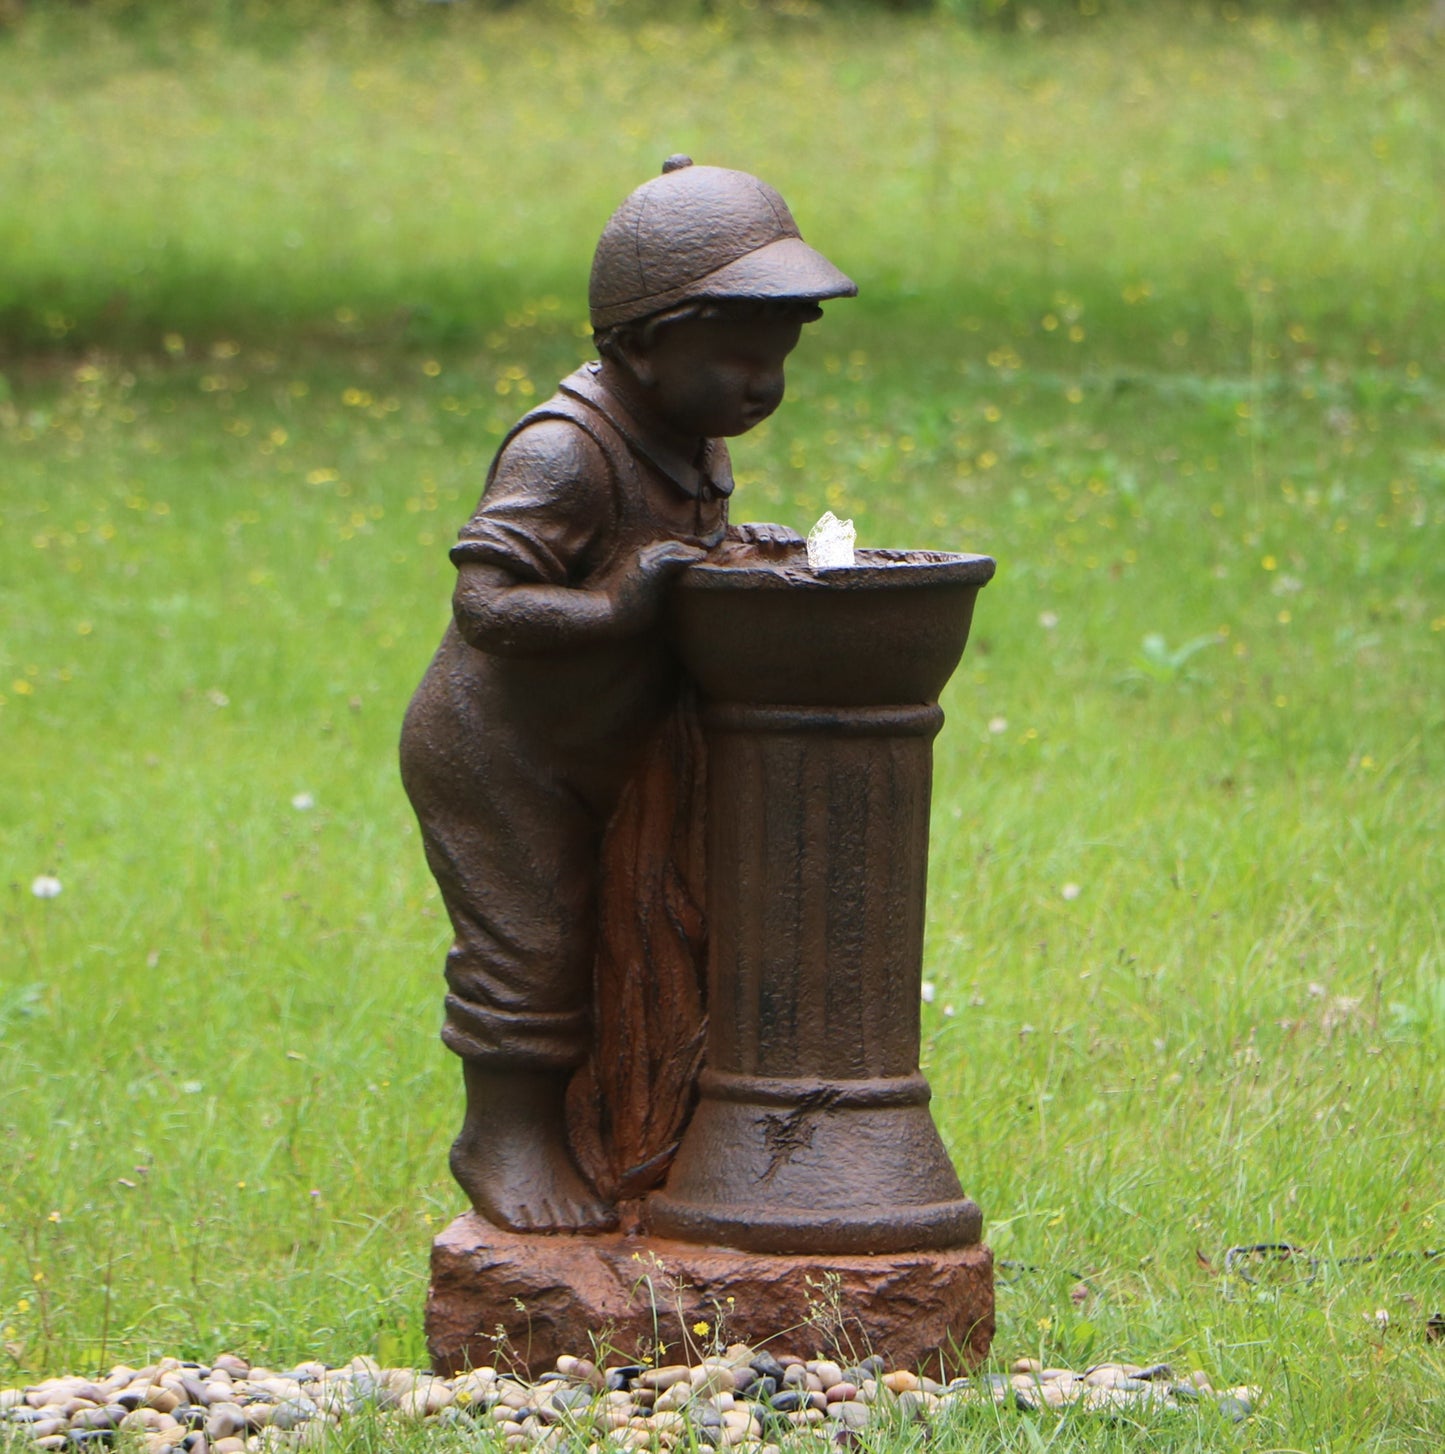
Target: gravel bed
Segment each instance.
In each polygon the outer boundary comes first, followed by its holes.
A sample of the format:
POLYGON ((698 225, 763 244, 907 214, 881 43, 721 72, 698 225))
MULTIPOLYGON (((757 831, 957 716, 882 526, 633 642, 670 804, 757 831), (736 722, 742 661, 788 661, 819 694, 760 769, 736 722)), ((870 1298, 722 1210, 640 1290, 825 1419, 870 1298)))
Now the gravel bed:
POLYGON ((1167 1365, 1102 1364, 1077 1372, 1019 1359, 1009 1374, 982 1374, 942 1383, 869 1357, 852 1366, 820 1357, 806 1361, 735 1346, 695 1364, 600 1366, 583 1358, 562 1356, 556 1369, 533 1381, 496 1368, 479 1368, 450 1379, 406 1368, 383 1368, 366 1356, 334 1369, 314 1361, 276 1372, 225 1354, 209 1365, 166 1358, 138 1370, 121 1364, 103 1378, 57 1377, 31 1386, 0 1390, 0 1433, 26 1449, 57 1450, 115 1444, 125 1432, 149 1454, 255 1454, 320 1445, 347 1416, 365 1413, 400 1425, 424 1423, 489 1428, 508 1448, 571 1449, 589 1454, 698 1445, 753 1454, 776 1454, 782 1444, 811 1436, 847 1445, 866 1428, 933 1422, 959 1406, 991 1403, 1026 1411, 1074 1407, 1114 1415, 1214 1401, 1227 1419, 1245 1419, 1259 1398, 1256 1388, 1216 1391, 1200 1371, 1178 1379, 1167 1365))

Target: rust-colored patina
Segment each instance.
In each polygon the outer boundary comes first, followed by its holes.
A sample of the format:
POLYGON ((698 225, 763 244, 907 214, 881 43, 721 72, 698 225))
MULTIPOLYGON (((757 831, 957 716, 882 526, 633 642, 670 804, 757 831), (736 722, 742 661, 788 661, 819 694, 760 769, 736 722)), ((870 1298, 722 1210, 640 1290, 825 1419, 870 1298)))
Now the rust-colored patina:
POLYGON ((402 773, 453 927, 443 1041, 463 1059, 467 1112, 450 1161, 474 1208, 436 1242, 426 1327, 438 1365, 475 1356, 547 1259, 577 1272, 568 1317, 608 1321, 621 1259, 662 1246, 718 1299, 747 1297, 790 1309, 829 1265, 838 1267, 860 1327, 921 1355, 979 1358, 993 1329, 991 1266, 976 1205, 965 1196, 934 1125, 917 1063, 932 739, 943 721, 936 700, 965 647, 976 594, 994 570, 987 557, 871 550, 852 567, 811 571, 799 535, 781 526, 729 524, 733 479, 725 439, 749 431, 781 403, 785 361, 822 302, 857 290, 804 241, 782 197, 755 177, 674 158, 618 208, 596 250, 589 297, 600 360, 576 371, 507 435, 455 548, 454 619, 409 709, 402 742, 402 773))
POLYGON ((666 1362, 699 1343, 698 1322, 732 1340, 807 1359, 825 1348, 852 1358, 875 1352, 889 1364, 947 1378, 984 1360, 994 1332, 993 1262, 984 1245, 884 1255, 758 1253, 669 1239, 612 1233, 542 1237, 503 1231, 473 1212, 458 1218, 433 1241, 426 1333, 433 1368, 445 1375, 506 1359, 541 1375, 564 1353, 587 1352, 586 1331, 604 1330, 609 1355, 622 1361, 658 1357, 661 1343, 666 1362))
POLYGON ((753 176, 675 158, 624 202, 605 229, 594 260, 589 299, 600 360, 577 371, 511 430, 492 465, 481 500, 450 555, 458 570, 453 621, 409 708, 401 742, 402 773, 453 927, 443 1041, 463 1059, 468 1113, 450 1157, 454 1173, 480 1213, 514 1231, 600 1230, 617 1224, 617 1205, 663 1180, 690 1104, 704 1037, 696 741, 688 687, 668 638, 664 606, 676 574, 724 542, 797 542, 782 526, 728 526, 733 481, 725 439, 745 432, 773 413, 783 397, 785 361, 822 300, 855 293, 854 284, 804 242, 781 196, 753 176))
POLYGON ((666 1235, 763 1251, 872 1253, 972 1245, 980 1240, 981 1212, 964 1194, 928 1110, 929 1088, 919 1069, 919 1024, 933 738, 943 722, 936 700, 964 650, 977 593, 995 569, 989 557, 865 550, 854 567, 812 572, 800 552, 782 561, 736 552, 733 563, 700 564, 682 575, 675 596, 675 635, 686 671, 699 686, 707 748, 707 901, 709 932, 709 1034, 699 1102, 664 1190, 651 1198, 651 1224, 666 1235))

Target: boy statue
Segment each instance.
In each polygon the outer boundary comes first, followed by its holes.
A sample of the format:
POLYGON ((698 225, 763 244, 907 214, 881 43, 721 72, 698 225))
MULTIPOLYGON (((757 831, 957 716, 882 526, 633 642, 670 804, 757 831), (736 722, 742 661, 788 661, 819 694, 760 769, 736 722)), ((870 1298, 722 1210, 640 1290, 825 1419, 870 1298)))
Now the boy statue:
POLYGON ((463 1059, 467 1115, 451 1154, 452 1171, 480 1214, 514 1232, 599 1231, 618 1224, 618 1204, 661 1181, 687 1114, 702 1047, 702 936, 696 826, 696 740, 685 683, 669 649, 665 617, 669 585, 678 573, 730 538, 764 550, 799 539, 778 525, 728 526, 732 478, 725 441, 767 419, 784 397, 784 363, 821 300, 855 295, 856 285, 803 241, 780 194, 752 176, 675 157, 623 203, 605 227, 592 267, 588 302, 600 361, 580 367, 508 433, 491 466, 480 502, 450 554, 458 572, 452 621, 407 713, 401 744, 402 773, 453 928, 443 1042, 463 1059))

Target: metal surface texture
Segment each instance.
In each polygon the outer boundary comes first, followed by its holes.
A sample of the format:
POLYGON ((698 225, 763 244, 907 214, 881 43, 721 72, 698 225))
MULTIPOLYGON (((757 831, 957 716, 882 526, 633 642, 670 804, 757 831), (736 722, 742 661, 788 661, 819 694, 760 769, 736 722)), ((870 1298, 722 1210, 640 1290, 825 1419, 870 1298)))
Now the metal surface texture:
POLYGON ((774 188, 747 173, 719 167, 693 165, 689 157, 669 157, 663 174, 636 188, 609 219, 595 253, 589 288, 589 306, 594 329, 640 319, 687 301, 701 299, 769 300, 794 299, 822 300, 856 295, 856 285, 826 258, 805 243, 784 200, 774 188))
POLYGON ((401 771, 455 935, 447 957, 444 1043, 462 1059, 467 1109, 450 1165, 476 1209, 496 1225, 519 1233, 598 1232, 633 1218, 628 1206, 664 1179, 693 1103, 704 1043, 703 745, 690 688, 668 639, 666 615, 676 575, 711 552, 763 541, 802 543, 782 526, 728 524, 733 479, 725 440, 748 432, 782 403, 785 363, 822 298, 852 295, 855 285, 803 241, 781 196, 756 177, 671 157, 663 175, 632 192, 604 231, 591 280, 598 360, 577 370, 508 432, 489 471, 483 496, 450 553, 457 570, 452 622, 409 708, 401 739, 401 771))
MULTIPOLYGON (((934 1124, 918 1054, 933 739, 943 723, 937 700, 965 649, 977 592, 994 574, 990 558, 925 551, 861 551, 854 565, 811 571, 801 537, 781 526, 729 524, 733 478, 725 440, 750 431, 782 403, 785 363, 823 299, 852 296, 855 284, 804 242, 783 199, 759 178, 674 157, 616 211, 598 244, 589 293, 599 360, 578 369, 506 436, 455 548, 454 618, 409 709, 402 739, 402 775, 453 927, 443 1041, 462 1059, 468 1109, 450 1164, 479 1215, 508 1236, 665 1234, 687 1243, 798 1257, 933 1253, 972 1289, 938 1327, 991 1328, 991 1289, 978 1208, 964 1193, 934 1124)), ((878 1328, 899 1311, 873 1292, 878 1328)))
POLYGON ((982 1231, 980 1210, 963 1192, 929 1112, 927 1083, 919 1070, 921 986, 933 738, 943 722, 937 698, 965 648, 977 592, 994 572, 987 557, 865 552, 857 566, 812 574, 796 557, 734 556, 734 563, 695 565, 675 589, 674 637, 684 668, 700 688, 707 757, 708 1042, 698 1102, 664 1189, 649 1200, 650 1223, 663 1236, 778 1253, 876 1253, 973 1245, 982 1231))

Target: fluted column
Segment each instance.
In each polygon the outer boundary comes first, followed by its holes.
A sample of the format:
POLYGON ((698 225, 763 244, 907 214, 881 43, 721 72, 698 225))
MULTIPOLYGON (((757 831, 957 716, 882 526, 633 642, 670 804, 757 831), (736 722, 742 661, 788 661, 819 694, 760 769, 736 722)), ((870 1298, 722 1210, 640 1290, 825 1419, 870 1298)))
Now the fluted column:
POLYGON ((878 1252, 971 1245, 979 1240, 982 1214, 964 1194, 928 1110, 929 1088, 917 1065, 933 740, 943 720, 935 698, 964 648, 975 593, 993 572, 986 557, 893 557, 827 576, 697 568, 680 596, 679 649, 703 692, 708 781, 709 1040, 698 1105, 666 1183, 649 1209, 655 1230, 679 1238, 777 1252, 878 1252))

